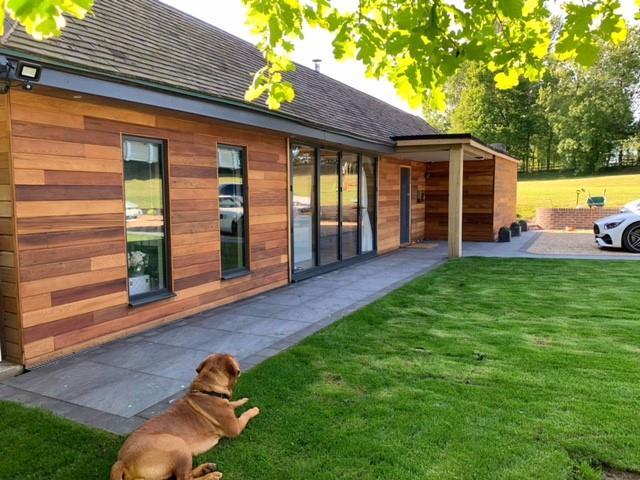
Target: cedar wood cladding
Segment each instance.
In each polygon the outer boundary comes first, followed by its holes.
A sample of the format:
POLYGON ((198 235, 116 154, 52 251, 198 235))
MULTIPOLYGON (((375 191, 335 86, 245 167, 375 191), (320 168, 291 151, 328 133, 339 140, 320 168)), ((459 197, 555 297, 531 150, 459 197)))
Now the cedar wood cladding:
MULTIPOLYGON (((498 158, 485 160, 468 160, 464 162, 463 189, 463 241, 494 241, 497 236, 497 230, 503 225, 508 225, 516 219, 517 162, 498 158)), ((425 240, 446 240, 448 235, 448 184, 449 166, 447 162, 427 163, 426 204, 426 213, 428 220, 425 232, 425 240)))
POLYGON ((15 223, 13 203, 13 189, 11 173, 9 99, 6 95, 0 97, 0 238, 0 279, 2 327, 0 338, 4 359, 16 363, 22 363, 21 336, 17 281, 17 261, 15 239, 15 223))
MULTIPOLYGON (((159 323, 165 322, 285 284, 288 280, 287 191, 287 163, 286 140, 283 136, 177 114, 95 99, 78 101, 16 90, 10 92, 11 109, 12 135, 20 274, 20 304, 22 308, 24 363, 28 366, 159 323), (172 278, 174 298, 134 309, 128 306, 121 135, 132 135, 166 140, 168 146, 170 238, 172 278), (220 249, 216 149, 217 143, 247 147, 248 164, 250 275, 227 281, 220 281, 220 249)), ((8 266, 3 273, 12 278, 8 266)))
POLYGON ((379 177, 378 218, 378 252, 383 253, 399 248, 400 244, 400 189, 401 167, 411 167, 411 241, 423 240, 425 230, 425 203, 417 203, 417 194, 419 190, 424 190, 426 180, 425 173, 427 168, 425 163, 402 160, 389 157, 382 157, 379 163, 378 172, 379 177))

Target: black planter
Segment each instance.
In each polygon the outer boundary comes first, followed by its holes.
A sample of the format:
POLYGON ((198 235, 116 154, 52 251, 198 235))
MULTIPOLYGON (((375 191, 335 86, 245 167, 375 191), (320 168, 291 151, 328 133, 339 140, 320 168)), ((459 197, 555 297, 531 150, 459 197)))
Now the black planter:
POLYGON ((519 223, 521 228, 521 232, 527 232, 528 230, 528 225, 526 221, 525 220, 521 220, 517 223, 519 223))
POLYGON ((515 222, 511 225, 510 229, 512 238, 513 237, 519 237, 521 234, 521 227, 519 223, 515 222))
POLYGON ((506 243, 511 241, 511 231, 507 229, 502 229, 499 231, 498 242, 502 243, 506 243))

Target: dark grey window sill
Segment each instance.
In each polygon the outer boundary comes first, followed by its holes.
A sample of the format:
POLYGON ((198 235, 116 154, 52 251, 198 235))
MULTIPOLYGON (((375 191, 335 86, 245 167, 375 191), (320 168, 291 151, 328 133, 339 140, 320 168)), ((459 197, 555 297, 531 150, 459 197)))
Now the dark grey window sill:
POLYGON ((245 269, 240 269, 228 272, 223 272, 221 278, 224 282, 224 280, 229 280, 249 275, 251 273, 249 269, 243 268, 245 269))
POLYGON ((130 297, 129 302, 130 307, 138 307, 152 303, 171 298, 176 296, 175 293, 164 290, 165 291, 152 292, 154 293, 139 295, 134 297, 130 297))

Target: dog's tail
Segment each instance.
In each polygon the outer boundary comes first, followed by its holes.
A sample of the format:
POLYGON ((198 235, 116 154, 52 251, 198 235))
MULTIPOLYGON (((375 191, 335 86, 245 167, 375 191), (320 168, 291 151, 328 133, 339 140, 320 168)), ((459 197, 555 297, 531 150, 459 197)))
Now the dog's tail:
POLYGON ((118 460, 113 466, 111 470, 110 476, 110 480, 124 480, 124 472, 125 474, 124 464, 122 461, 118 460))

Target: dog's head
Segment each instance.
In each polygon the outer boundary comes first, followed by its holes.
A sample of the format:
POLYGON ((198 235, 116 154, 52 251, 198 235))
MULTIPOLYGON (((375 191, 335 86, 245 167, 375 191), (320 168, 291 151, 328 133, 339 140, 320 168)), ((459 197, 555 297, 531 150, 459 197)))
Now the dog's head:
POLYGON ((201 390, 210 391, 215 391, 221 387, 227 390, 231 394, 234 386, 241 372, 239 362, 231 355, 218 353, 209 356, 204 360, 200 364, 196 369, 197 375, 193 382, 193 387, 201 390))

